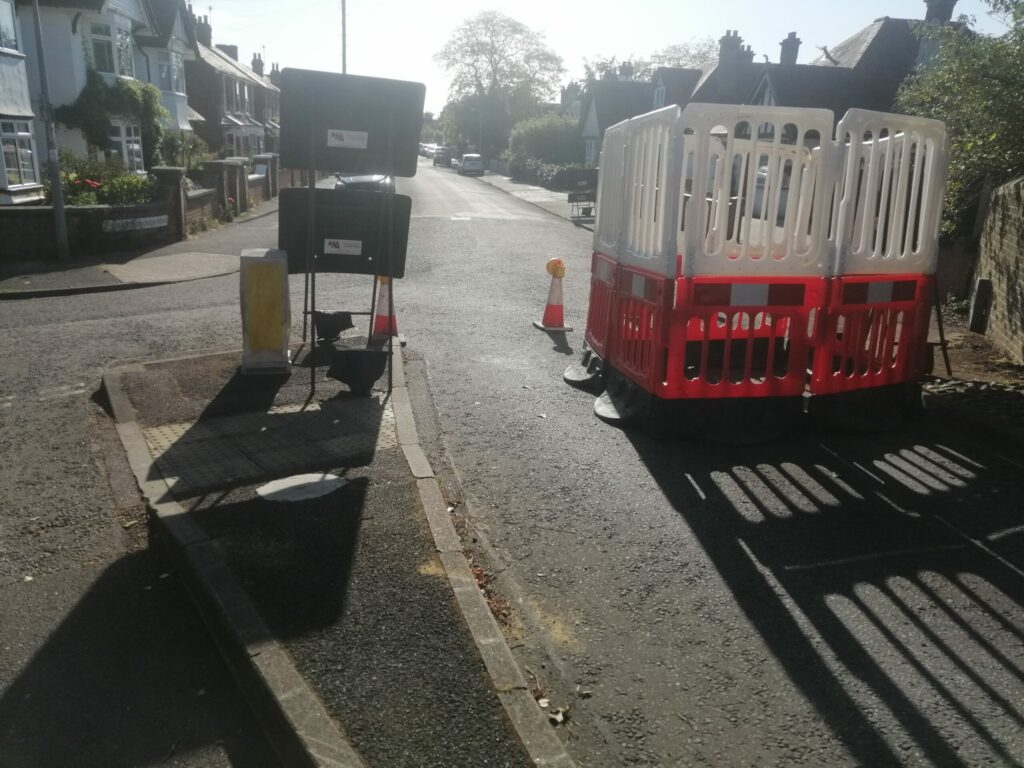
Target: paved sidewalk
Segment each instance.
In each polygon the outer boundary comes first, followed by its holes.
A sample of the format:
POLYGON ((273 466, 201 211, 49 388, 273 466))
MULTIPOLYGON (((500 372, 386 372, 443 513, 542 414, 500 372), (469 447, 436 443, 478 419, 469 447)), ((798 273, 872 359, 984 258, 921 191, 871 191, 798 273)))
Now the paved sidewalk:
POLYGON ((487 171, 484 175, 478 178, 485 183, 568 221, 586 229, 592 229, 594 221, 592 218, 582 219, 574 219, 571 214, 572 207, 568 201, 568 193, 549 190, 541 187, 514 182, 510 178, 487 171))
MULTIPOLYGON (((356 397, 323 373, 330 354, 316 356, 316 397, 309 398, 308 355, 286 374, 241 376, 236 353, 138 365, 110 372, 103 379, 133 468, 198 605, 283 763, 341 766, 573 766, 533 699, 470 572, 431 470, 418 444, 399 358, 391 397, 382 376, 370 397, 356 397), (304 485, 293 501, 267 492, 267 482, 311 473, 322 482, 304 485)), ((338 344, 360 348, 361 340, 352 338, 338 344)))

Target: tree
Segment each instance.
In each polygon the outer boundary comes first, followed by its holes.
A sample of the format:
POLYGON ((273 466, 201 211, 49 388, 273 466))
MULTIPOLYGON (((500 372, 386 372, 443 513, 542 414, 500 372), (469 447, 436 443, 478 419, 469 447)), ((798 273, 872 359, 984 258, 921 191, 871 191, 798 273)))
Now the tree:
POLYGON ((650 59, 654 67, 695 68, 718 57, 719 47, 717 42, 708 36, 703 38, 694 38, 686 42, 670 45, 654 53, 650 59))
POLYGON ((968 19, 962 18, 960 24, 930 28, 924 33, 936 51, 929 65, 909 78, 899 91, 896 107, 898 111, 945 121, 949 138, 950 168, 943 230, 948 234, 965 234, 971 229, 979 195, 986 183, 999 184, 1024 174, 1024 134, 1020 127, 1020 117, 1024 112, 1024 0, 986 0, 987 4, 1007 22, 1008 30, 1001 38, 977 34, 970 28, 968 19))
POLYGON ((514 156, 536 159, 548 163, 577 163, 582 161, 583 145, 578 132, 577 121, 558 115, 546 115, 521 121, 512 128, 509 144, 510 153, 514 156))
POLYGON ((621 61, 615 56, 584 60, 584 71, 585 79, 589 81, 600 79, 649 81, 653 71, 650 60, 631 55, 629 57, 621 61))
POLYGON ((452 76, 450 94, 454 99, 471 95, 492 97, 519 94, 540 102, 546 99, 556 92, 560 76, 564 71, 561 59, 544 43, 543 36, 515 19, 494 11, 485 11, 463 22, 435 58, 452 76))
POLYGON ((651 79, 656 67, 695 68, 718 57, 718 44, 710 37, 692 39, 686 42, 670 45, 652 54, 650 58, 644 58, 632 54, 621 61, 615 56, 605 56, 584 60, 584 72, 586 80, 610 79, 646 81, 651 79))

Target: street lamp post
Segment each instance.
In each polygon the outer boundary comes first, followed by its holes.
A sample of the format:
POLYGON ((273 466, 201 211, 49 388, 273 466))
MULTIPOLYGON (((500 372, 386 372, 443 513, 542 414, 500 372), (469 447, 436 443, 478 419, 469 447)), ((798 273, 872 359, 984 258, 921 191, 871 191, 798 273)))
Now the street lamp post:
POLYGON ((347 74, 347 19, 346 0, 341 0, 342 24, 342 74, 347 74))
POLYGON ((48 167, 51 189, 51 197, 54 214, 54 226, 58 258, 63 261, 70 258, 62 185, 60 175, 59 158, 53 121, 53 110, 50 101, 42 32, 41 19, 38 0, 33 0, 33 8, 35 19, 35 32, 41 89, 40 102, 40 111, 45 128, 47 148, 48 167))

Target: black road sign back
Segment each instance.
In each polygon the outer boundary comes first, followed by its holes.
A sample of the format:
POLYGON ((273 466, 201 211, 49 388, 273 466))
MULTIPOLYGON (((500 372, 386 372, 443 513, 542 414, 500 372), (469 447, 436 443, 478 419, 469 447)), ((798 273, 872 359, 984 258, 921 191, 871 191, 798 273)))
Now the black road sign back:
POLYGON ((287 68, 282 70, 281 98, 280 161, 282 167, 344 172, 348 174, 382 174, 406 177, 415 176, 426 86, 421 83, 287 68))
MULTIPOLYGON (((317 272, 378 275, 400 278, 404 276, 412 199, 404 195, 324 189, 316 189, 315 193, 314 246, 317 272)), ((305 188, 281 189, 279 213, 279 248, 287 252, 289 273, 302 273, 307 267, 306 262, 310 189, 305 188)))

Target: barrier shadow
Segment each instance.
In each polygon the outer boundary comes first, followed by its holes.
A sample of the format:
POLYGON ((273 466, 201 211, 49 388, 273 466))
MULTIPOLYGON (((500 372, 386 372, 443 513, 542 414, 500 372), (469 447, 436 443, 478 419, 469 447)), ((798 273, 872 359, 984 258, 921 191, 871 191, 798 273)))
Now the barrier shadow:
POLYGON ((656 441, 637 433, 626 433, 651 474, 711 560, 717 572, 771 654, 857 764, 877 766, 916 763, 964 767, 984 762, 1024 766, 1024 545, 1022 515, 1007 491, 1018 485, 1019 468, 991 454, 979 461, 979 445, 924 422, 898 432, 868 437, 807 433, 769 444, 739 447, 656 441))
POLYGON ((224 761, 213 754, 224 753, 232 766, 268 768, 277 763, 211 642, 176 576, 163 569, 152 552, 138 552, 115 561, 101 573, 0 698, 0 763, 7 768, 41 768, 61 766, 128 766, 193 764, 197 754, 207 754, 211 764, 224 761))

